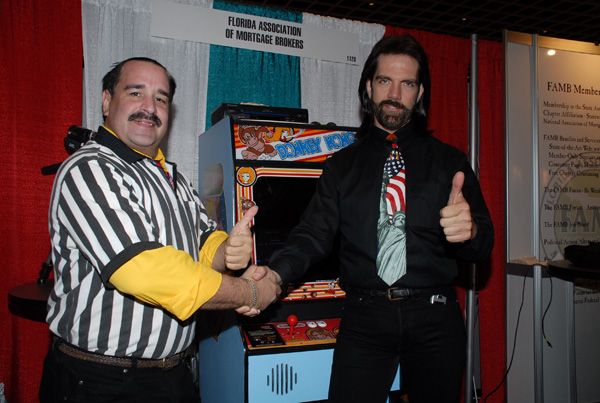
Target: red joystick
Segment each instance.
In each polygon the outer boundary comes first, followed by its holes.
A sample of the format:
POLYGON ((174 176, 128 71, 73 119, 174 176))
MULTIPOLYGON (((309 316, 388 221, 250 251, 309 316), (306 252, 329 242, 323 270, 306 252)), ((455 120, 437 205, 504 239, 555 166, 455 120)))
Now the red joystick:
POLYGON ((298 323, 298 318, 294 315, 289 315, 287 319, 287 322, 290 327, 290 334, 293 339, 294 336, 293 330, 294 326, 298 323))

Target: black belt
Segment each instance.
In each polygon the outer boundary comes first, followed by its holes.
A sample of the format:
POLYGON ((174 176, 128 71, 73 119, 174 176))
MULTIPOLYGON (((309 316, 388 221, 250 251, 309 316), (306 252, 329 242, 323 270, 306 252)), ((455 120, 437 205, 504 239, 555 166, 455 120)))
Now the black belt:
POLYGON ((392 287, 385 289, 365 289, 353 287, 347 287, 346 290, 349 293, 355 293, 375 297, 384 297, 391 301, 398 301, 407 299, 412 297, 423 296, 437 297, 431 299, 431 303, 441 303, 441 297, 443 300, 444 305, 445 303, 445 297, 442 295, 438 295, 439 292, 447 293, 450 287, 430 288, 419 289, 417 288, 408 288, 392 287))
POLYGON ((61 339, 55 341, 55 348, 69 356, 80 360, 126 368, 159 368, 165 371, 171 370, 181 363, 185 356, 185 351, 172 356, 161 359, 148 359, 125 357, 115 357, 84 351, 68 344, 61 339))

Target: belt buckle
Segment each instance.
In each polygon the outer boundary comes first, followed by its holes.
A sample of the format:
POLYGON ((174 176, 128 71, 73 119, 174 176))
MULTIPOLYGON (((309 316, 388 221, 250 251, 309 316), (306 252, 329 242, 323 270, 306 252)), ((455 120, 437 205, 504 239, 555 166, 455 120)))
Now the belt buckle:
POLYGON ((386 290, 386 295, 389 301, 395 301, 402 300, 406 297, 402 296, 396 297, 397 298, 392 297, 392 291, 399 289, 399 287, 391 287, 386 290))

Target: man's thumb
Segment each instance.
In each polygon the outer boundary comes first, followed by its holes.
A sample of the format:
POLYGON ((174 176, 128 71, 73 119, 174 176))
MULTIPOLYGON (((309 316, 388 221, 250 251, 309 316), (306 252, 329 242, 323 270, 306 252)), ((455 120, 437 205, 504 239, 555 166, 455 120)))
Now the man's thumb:
POLYGON ((463 198, 462 193, 462 189, 464 182, 465 176, 463 172, 459 171, 455 175, 452 182, 452 189, 448 201, 448 205, 452 205, 458 202, 463 198))
POLYGON ((242 231, 249 230, 249 227, 252 220, 257 213, 258 212, 258 208, 257 206, 253 206, 245 213, 238 223, 236 223, 236 224, 232 230, 232 234, 238 234, 242 232, 242 231))

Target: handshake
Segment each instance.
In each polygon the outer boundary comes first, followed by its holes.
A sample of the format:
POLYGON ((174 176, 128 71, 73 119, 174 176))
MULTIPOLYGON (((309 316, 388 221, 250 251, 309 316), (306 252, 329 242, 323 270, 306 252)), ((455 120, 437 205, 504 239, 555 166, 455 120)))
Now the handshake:
POLYGON ((276 300, 281 293, 281 279, 279 274, 265 266, 261 266, 251 265, 244 273, 241 277, 248 283, 252 297, 251 299, 252 303, 248 305, 242 306, 236 309, 237 313, 247 316, 256 316, 263 310, 276 300))

